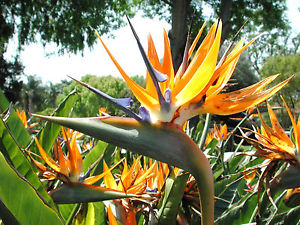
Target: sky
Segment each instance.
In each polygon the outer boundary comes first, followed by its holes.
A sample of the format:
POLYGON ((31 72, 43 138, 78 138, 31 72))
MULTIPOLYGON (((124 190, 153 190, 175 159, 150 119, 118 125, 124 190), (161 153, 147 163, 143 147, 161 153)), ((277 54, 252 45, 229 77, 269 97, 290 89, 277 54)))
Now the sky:
MULTIPOLYGON (((53 54, 47 57, 47 53, 54 52, 57 48, 55 44, 49 44, 44 48, 40 43, 33 43, 25 46, 20 55, 21 61, 25 67, 24 73, 27 75, 37 75, 42 78, 43 82, 49 81, 56 83, 64 79, 68 79, 67 74, 78 79, 82 76, 89 74, 101 76, 102 75, 111 75, 121 77, 118 71, 110 59, 99 41, 90 49, 86 48, 83 53, 83 57, 81 54, 67 54, 60 56, 53 54)), ((116 38, 109 38, 104 35, 103 39, 109 49, 121 66, 129 76, 145 74, 146 69, 136 43, 136 42, 128 25, 112 32, 116 38)), ((145 49, 147 46, 147 35, 151 33, 159 56, 163 57, 163 29, 170 30, 170 24, 157 18, 153 19, 143 18, 139 14, 131 20, 136 30, 145 49)), ((300 0, 287 0, 288 16, 295 34, 300 32, 300 0)), ((16 43, 12 41, 9 46, 7 55, 14 55, 16 43)))

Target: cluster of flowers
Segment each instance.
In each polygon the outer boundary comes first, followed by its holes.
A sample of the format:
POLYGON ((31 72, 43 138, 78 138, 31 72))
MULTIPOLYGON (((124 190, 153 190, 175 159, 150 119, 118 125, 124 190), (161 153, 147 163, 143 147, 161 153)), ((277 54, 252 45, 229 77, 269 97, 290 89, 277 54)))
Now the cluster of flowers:
MULTIPOLYGON (((126 112, 133 119, 111 117, 105 113, 100 118, 87 121, 85 131, 89 134, 96 134, 87 131, 92 122, 102 123, 129 132, 137 128, 139 132, 144 128, 147 135, 156 132, 164 132, 163 135, 184 135, 183 131, 188 120, 196 115, 208 113, 219 115, 231 115, 252 108, 268 99, 289 82, 292 77, 269 89, 263 89, 279 75, 271 76, 249 87, 229 93, 222 92, 230 79, 238 61, 240 54, 256 39, 244 44, 245 37, 234 46, 232 44, 218 62, 218 57, 221 38, 222 22, 218 21, 212 25, 207 35, 196 51, 197 43, 205 26, 203 25, 193 43, 185 49, 184 58, 178 71, 174 71, 168 37, 164 30, 164 55, 162 61, 159 60, 153 41, 150 34, 148 40, 148 53, 145 52, 134 29, 129 21, 130 25, 147 68, 146 88, 141 87, 128 76, 110 52, 99 35, 99 39, 115 65, 134 94, 141 104, 139 116, 130 110, 130 99, 115 99, 90 86, 79 81, 75 80, 126 112), (164 131, 175 131, 170 134, 164 131)), ((80 184, 97 189, 94 184, 102 179, 102 188, 137 196, 113 201, 108 205, 108 217, 111 224, 116 224, 115 216, 125 224, 136 224, 135 215, 136 211, 149 210, 158 199, 163 188, 167 177, 172 173, 179 176, 185 173, 176 168, 170 171, 170 165, 147 158, 133 158, 131 166, 125 158, 109 168, 103 160, 103 171, 99 175, 91 176, 82 173, 82 157, 76 141, 81 134, 69 131, 62 128, 62 138, 58 139, 53 149, 54 157, 50 157, 36 141, 41 157, 28 153, 33 162, 40 172, 41 178, 51 181, 59 180, 68 184, 80 184), (48 165, 47 167, 33 157, 38 157, 48 165), (113 174, 117 166, 122 167, 120 172, 113 174), (66 146, 65 154, 62 147, 66 146)), ((287 106, 286 107, 293 125, 294 143, 281 127, 269 104, 268 106, 272 127, 268 126, 259 113, 262 127, 252 131, 256 138, 252 138, 243 132, 243 138, 255 147, 257 151, 244 153, 249 155, 268 159, 265 172, 261 178, 261 183, 267 175, 274 175, 274 167, 281 161, 287 162, 292 165, 300 165, 299 149, 300 141, 300 119, 296 122, 287 106)), ((202 224, 213 224, 213 198, 213 180, 209 164, 206 158, 197 147, 189 152, 185 158, 180 158, 181 148, 173 146, 174 153, 163 151, 159 157, 159 149, 153 149, 158 153, 145 151, 145 155, 152 156, 156 159, 171 163, 192 173, 195 178, 190 177, 186 183, 186 198, 195 197, 196 180, 199 188, 202 214, 202 224), (200 175, 204 176, 203 180, 199 182, 200 175)), ((213 138, 221 142, 229 137, 226 124, 220 127, 215 124, 213 129, 208 135, 205 147, 213 138)), ((138 149, 146 148, 147 143, 134 143, 136 133, 132 134, 133 140, 120 140, 102 137, 106 141, 138 149)), ((84 126, 77 121, 65 122, 55 118, 51 120, 79 130, 84 126)), ((250 182, 256 173, 247 173, 244 178, 250 182)), ((155 148, 157 140, 149 140, 149 147, 155 148)), ((186 142, 193 146, 186 136, 186 142)), ((170 146, 177 143, 165 143, 170 146)))

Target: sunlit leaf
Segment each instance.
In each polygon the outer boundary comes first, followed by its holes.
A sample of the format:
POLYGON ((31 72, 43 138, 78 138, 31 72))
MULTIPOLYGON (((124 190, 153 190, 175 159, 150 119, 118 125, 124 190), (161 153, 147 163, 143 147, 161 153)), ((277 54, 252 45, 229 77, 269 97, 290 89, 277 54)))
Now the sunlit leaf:
POLYGON ((56 212, 51 208, 47 205, 46 201, 42 198, 29 182, 24 179, 20 174, 9 165, 5 159, 2 153, 0 153, 0 181, 0 193, 1 199, 3 203, 7 208, 22 225, 43 224, 56 225, 63 224, 56 212))

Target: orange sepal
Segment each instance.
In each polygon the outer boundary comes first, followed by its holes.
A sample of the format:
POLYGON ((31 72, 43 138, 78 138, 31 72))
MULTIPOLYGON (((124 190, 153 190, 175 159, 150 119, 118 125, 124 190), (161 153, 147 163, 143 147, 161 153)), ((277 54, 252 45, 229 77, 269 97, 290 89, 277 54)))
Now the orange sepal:
POLYGON ((112 189, 117 190, 117 184, 113 176, 109 170, 109 169, 105 161, 103 159, 103 172, 107 174, 103 177, 103 180, 106 187, 112 189), (105 172, 108 171, 107 173, 105 172))
POLYGON ((107 211, 108 215, 109 225, 118 225, 117 221, 115 217, 112 212, 110 205, 109 205, 108 209, 108 213, 107 211))
POLYGON ((151 109, 152 108, 158 107, 159 105, 158 99, 153 98, 146 90, 134 82, 124 71, 112 55, 102 40, 100 36, 96 30, 96 33, 100 41, 111 59, 117 68, 127 84, 133 93, 136 97, 142 104, 143 105, 151 109))
POLYGON ((241 112, 258 104, 264 101, 273 95, 289 82, 293 76, 279 84, 267 90, 257 93, 253 94, 253 92, 249 93, 249 89, 253 87, 246 88, 237 92, 219 94, 219 95, 207 97, 203 105, 199 109, 199 113, 211 113, 219 115, 228 115, 237 113, 241 112))
POLYGON ((44 150, 39 143, 37 138, 35 136, 34 138, 36 143, 43 160, 56 172, 59 173, 61 173, 61 169, 59 165, 50 157, 48 155, 44 150))

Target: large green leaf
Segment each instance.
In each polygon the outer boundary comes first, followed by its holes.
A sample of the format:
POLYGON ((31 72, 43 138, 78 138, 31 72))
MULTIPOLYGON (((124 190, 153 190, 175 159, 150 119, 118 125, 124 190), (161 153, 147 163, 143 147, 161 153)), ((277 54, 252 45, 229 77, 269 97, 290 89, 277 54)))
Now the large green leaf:
MULTIPOLYGON (((10 130, 16 140, 21 147, 25 147, 30 143, 31 139, 29 134, 25 128, 23 124, 17 115, 14 109, 11 108, 9 112, 9 117, 5 120, 6 124, 10 130)), ((3 112, 9 108, 9 103, 7 99, 5 97, 3 93, 0 88, 0 106, 1 112, 3 112)))
POLYGON ((25 225, 39 224, 48 225, 56 225, 63 224, 59 217, 53 209, 49 207, 45 201, 41 197, 37 191, 15 170, 8 164, 4 157, 2 153, 0 153, 0 193, 0 197, 3 203, 20 224, 25 225))
POLYGON ((106 212, 104 203, 102 202, 94 202, 89 204, 93 204, 94 208, 95 221, 95 225, 105 225, 107 220, 106 216, 106 212))
POLYGON ((2 201, 0 197, 0 223, 1 221, 2 220, 4 224, 15 225, 20 225, 20 224, 15 217, 5 205, 2 201))
POLYGON ((241 179, 239 179, 240 175, 235 175, 228 178, 222 180, 215 183, 215 193, 218 198, 216 199, 215 204, 215 218, 217 218, 225 212, 233 201, 233 199, 236 194, 238 190, 237 188, 241 181, 241 179))
POLYGON ((296 188, 300 187, 300 166, 288 166, 290 167, 279 176, 275 178, 277 179, 272 183, 271 189, 277 190, 278 189, 285 189, 296 188))
POLYGON ((234 204, 221 216, 216 220, 216 224, 220 224, 221 225, 226 224, 237 225, 246 224, 252 222, 253 214, 256 213, 257 201, 257 194, 249 194, 245 196, 240 200, 240 201, 234 204))
POLYGON ((204 154, 198 147, 181 129, 174 127, 166 126, 162 124, 151 124, 139 122, 133 119, 127 118, 108 117, 102 118, 68 118, 52 117, 38 116, 47 120, 79 131, 101 140, 130 150, 135 152, 169 164, 183 169, 190 172, 196 178, 198 189, 199 187, 202 215, 202 222, 205 224, 213 224, 214 198, 213 177, 209 162, 204 154))
POLYGON ((189 174, 184 174, 180 176, 174 176, 176 175, 172 172, 170 176, 168 177, 166 181, 164 195, 162 204, 158 214, 158 224, 164 225, 165 224, 175 224, 179 207, 181 202, 184 191, 189 174))
MULTIPOLYGON (((16 139, 13 138, 10 133, 6 127, 6 125, 2 119, 0 119, 0 151, 11 163, 18 172, 29 181, 45 200, 55 209, 55 205, 53 201, 44 188, 38 177, 34 171, 30 163, 15 141, 16 139)), ((18 133, 18 129, 15 129, 15 133, 18 133)), ((21 137, 20 135, 19 140, 21 137)))
MULTIPOLYGON (((31 140, 30 136, 25 128, 23 124, 13 109, 11 109, 8 117, 5 122, 1 118, 0 125, 0 141, 1 151, 3 154, 12 164, 20 173, 23 176, 34 186, 48 203, 55 209, 55 205, 51 198, 47 193, 39 180, 32 167, 30 163, 27 159, 24 154, 19 148, 19 146, 23 148, 27 147, 31 140)), ((39 141, 49 147, 52 145, 60 129, 60 126, 51 123, 47 123, 45 127, 41 131, 39 135, 39 141)), ((68 116, 75 101, 77 96, 75 90, 68 95, 55 111, 55 115, 68 116)), ((9 104, 2 92, 0 90, 0 106, 3 111, 9 106, 9 104)), ((35 143, 31 149, 35 152, 39 152, 37 151, 35 143)))

